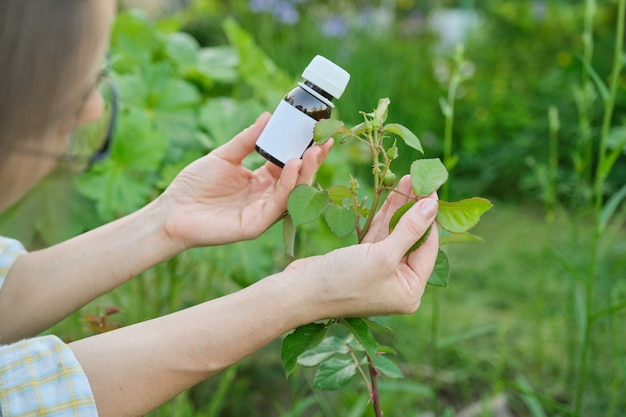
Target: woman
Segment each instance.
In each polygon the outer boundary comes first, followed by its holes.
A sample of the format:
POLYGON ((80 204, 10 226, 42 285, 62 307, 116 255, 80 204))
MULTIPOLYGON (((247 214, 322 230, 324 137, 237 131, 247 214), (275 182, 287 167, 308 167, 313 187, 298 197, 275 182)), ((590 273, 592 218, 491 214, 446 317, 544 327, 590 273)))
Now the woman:
MULTIPOLYGON (((326 318, 415 312, 437 255, 437 233, 432 233, 422 247, 405 257, 405 253, 434 220, 437 208, 436 198, 421 199, 402 219, 391 235, 387 231, 390 217, 408 198, 394 193, 385 202, 364 243, 291 263, 284 271, 268 277, 243 290, 182 311, 67 344, 52 336, 35 336, 96 297, 125 282, 150 267, 192 247, 216 245, 257 237, 284 213, 288 194, 297 184, 310 183, 333 143, 310 148, 301 159, 288 162, 282 170, 269 163, 251 173, 240 164, 253 149, 257 138, 270 117, 263 113, 255 123, 224 145, 186 167, 161 196, 137 212, 65 242, 40 251, 25 253, 16 241, 0 238, 0 416, 72 412, 76 415, 141 416, 186 389, 233 364, 283 334, 300 325, 326 318)), ((95 86, 116 8, 114 0, 2 0, 0 8, 0 210, 12 204, 55 166, 67 147, 72 129, 95 120, 102 114, 102 100, 95 86)), ((398 186, 405 195, 411 195, 410 180, 405 177, 398 186)))

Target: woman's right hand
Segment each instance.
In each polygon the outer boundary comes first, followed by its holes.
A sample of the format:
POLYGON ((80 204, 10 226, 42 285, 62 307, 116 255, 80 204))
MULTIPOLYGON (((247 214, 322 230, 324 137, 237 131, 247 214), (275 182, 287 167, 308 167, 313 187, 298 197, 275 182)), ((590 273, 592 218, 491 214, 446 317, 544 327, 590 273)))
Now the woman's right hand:
POLYGON ((421 199, 402 217, 392 233, 388 232, 389 221, 397 209, 409 200, 406 195, 411 195, 410 177, 405 176, 398 185, 400 193, 391 194, 375 218, 363 243, 333 251, 327 254, 298 260, 289 265, 285 272, 295 275, 313 298, 305 302, 308 311, 303 313, 313 320, 336 317, 367 316, 412 313, 419 307, 421 297, 434 266, 438 250, 438 237, 436 225, 422 246, 405 256, 406 252, 424 234, 435 219, 437 208, 436 195, 421 199))

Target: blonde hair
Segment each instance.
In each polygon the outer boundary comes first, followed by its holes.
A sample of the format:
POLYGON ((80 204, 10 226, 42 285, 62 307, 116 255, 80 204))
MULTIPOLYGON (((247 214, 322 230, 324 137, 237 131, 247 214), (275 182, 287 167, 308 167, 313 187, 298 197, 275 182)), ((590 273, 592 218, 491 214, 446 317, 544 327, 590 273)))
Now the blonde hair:
POLYGON ((55 129, 76 116, 92 86, 86 78, 89 69, 93 64, 93 46, 97 40, 92 29, 95 19, 95 0, 1 0, 0 5, 0 165, 20 142, 28 141, 34 146, 42 146, 51 129, 55 129))

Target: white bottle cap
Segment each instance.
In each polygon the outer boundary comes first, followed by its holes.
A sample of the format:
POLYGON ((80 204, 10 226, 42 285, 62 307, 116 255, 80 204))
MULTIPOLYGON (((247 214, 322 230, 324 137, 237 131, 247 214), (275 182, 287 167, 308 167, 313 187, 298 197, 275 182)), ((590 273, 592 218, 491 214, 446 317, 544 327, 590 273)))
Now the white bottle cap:
POLYGON ((302 73, 302 77, 309 81, 336 98, 340 98, 344 91, 350 79, 350 74, 342 68, 322 56, 317 55, 309 64, 302 73))

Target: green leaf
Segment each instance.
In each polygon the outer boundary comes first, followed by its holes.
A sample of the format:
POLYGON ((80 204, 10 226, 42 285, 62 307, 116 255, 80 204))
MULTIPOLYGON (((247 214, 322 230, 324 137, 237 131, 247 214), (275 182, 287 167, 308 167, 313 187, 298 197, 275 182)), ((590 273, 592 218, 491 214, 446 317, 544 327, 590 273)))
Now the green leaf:
POLYGON ((330 199, 334 203, 340 205, 342 204, 344 199, 352 199, 352 194, 349 189, 345 186, 341 185, 333 185, 327 189, 330 199))
POLYGON ((348 235, 355 229, 357 220, 356 215, 352 209, 341 207, 335 204, 329 204, 324 211, 324 219, 331 230, 339 237, 343 237, 348 235))
POLYGON ((327 359, 336 354, 346 354, 350 351, 346 341, 333 336, 327 337, 317 346, 304 352, 298 357, 297 362, 299 364, 306 367, 315 367, 327 359))
POLYGON ((613 194, 604 206, 600 214, 600 227, 603 231, 614 214, 619 206, 626 197, 626 185, 624 185, 617 193, 613 194))
POLYGON ((368 325, 365 321, 359 318, 349 318, 347 319, 342 319, 341 322, 348 327, 351 332, 370 358, 375 358, 377 351, 377 343, 374 338, 368 325))
POLYGON ((610 94, 609 89, 605 83, 592 65, 588 60, 584 59, 583 58, 582 62, 584 66, 590 77, 594 83, 602 99, 602 101, 606 101, 610 94))
POLYGON ((136 73, 117 76, 115 80, 118 87, 120 102, 124 110, 130 110, 144 113, 159 131, 163 131, 170 139, 184 143, 196 143, 197 121, 197 108, 200 102, 200 94, 195 86, 181 79, 177 79, 172 66, 166 61, 139 68, 136 73))
POLYGON ((121 12, 116 18, 113 25, 111 40, 111 49, 114 53, 115 57, 114 64, 116 71, 129 72, 138 67, 150 63, 152 54, 161 48, 162 44, 155 27, 143 13, 136 9, 121 12))
POLYGON ((439 100, 441 111, 445 118, 448 118, 452 116, 452 108, 445 97, 440 97, 439 100))
POLYGON ((153 125, 150 120, 148 115, 144 112, 129 110, 120 116, 119 124, 111 153, 111 160, 133 172, 149 173, 157 171, 166 154, 168 147, 168 138, 153 125))
POLYGON ((258 102, 250 100, 237 100, 227 97, 210 98, 200 109, 199 116, 199 122, 200 126, 206 129, 216 146, 226 143, 237 134, 254 122, 258 116, 264 109, 258 102))
POLYGON ((288 211, 296 225, 308 223, 320 217, 329 202, 329 197, 328 192, 320 191, 315 188, 305 184, 303 184, 296 187, 290 194, 288 200, 288 211))
POLYGON ((343 387, 347 385, 352 377, 357 373, 357 366, 352 359, 343 359, 332 357, 328 361, 322 362, 314 378, 314 388, 326 390, 335 390, 343 387))
POLYGON ((198 71, 208 78, 219 82, 231 84, 236 82, 237 78, 237 67, 239 60, 235 49, 229 46, 214 46, 216 47, 202 48, 198 54, 197 65, 198 71))
POLYGON ((418 159, 412 163, 410 169, 411 181, 415 194, 420 197, 424 197, 439 189, 448 179, 448 172, 440 159, 437 158, 433 159, 418 159))
POLYGON ((374 361, 374 365, 377 371, 386 377, 393 379, 399 379, 404 377, 403 373, 397 365, 392 361, 384 355, 378 355, 374 361))
POLYGON ((152 190, 151 184, 144 178, 133 175, 123 166, 110 159, 96 165, 76 180, 76 184, 81 194, 95 202, 98 215, 102 221, 109 221, 137 210, 147 203, 152 190))
POLYGON ((482 242, 485 240, 479 236, 474 235, 466 232, 462 233, 453 233, 439 238, 439 246, 443 246, 452 244, 474 242, 482 242))
POLYGON ((168 34, 165 44, 165 53, 170 58, 180 67, 183 72, 186 72, 197 65, 198 53, 200 47, 197 41, 190 34, 179 32, 168 34))
POLYGON ((438 253, 433 271, 432 272, 427 283, 431 285, 442 287, 447 287, 450 274, 450 267, 449 260, 446 254, 441 250, 439 250, 438 253))
POLYGON ((474 227, 479 221, 481 216, 493 206, 489 200, 478 197, 474 197, 456 202, 439 201, 439 209, 437 215, 437 221, 442 228, 452 233, 462 233, 467 231, 474 227))
POLYGON ((390 104, 390 98, 380 98, 378 102, 377 107, 374 112, 373 117, 377 124, 379 126, 383 125, 387 118, 388 114, 388 108, 390 104))
POLYGON ((258 97, 262 97, 266 104, 274 106, 281 100, 284 93, 293 87, 293 79, 280 70, 276 65, 263 51, 254 41, 253 37, 243 29, 238 24, 234 19, 230 18, 224 22, 223 27, 230 44, 234 46, 237 51, 239 58, 238 70, 245 83, 252 87, 254 95, 258 97))
POLYGON ((392 216, 389 223, 389 230, 390 234, 394 230, 401 218, 416 202, 414 201, 409 201, 397 209, 395 213, 392 216))
POLYGON ((299 327, 285 337, 282 344, 281 355, 284 368, 287 376, 292 372, 297 362, 298 357, 305 351, 318 345, 324 338, 329 327, 325 324, 317 323, 311 323, 307 325, 299 327))
MULTIPOLYGON (((362 318, 363 321, 367 324, 370 329, 379 332, 389 335, 393 335, 394 332, 392 328, 379 322, 374 320, 379 320, 382 318, 379 318, 381 317, 373 319, 369 318, 362 318)), ((380 345, 379 348, 380 350, 380 345)))
POLYGON ((294 258, 295 256, 295 246, 296 228, 290 215, 288 213, 283 220, 283 239, 286 253, 289 257, 294 258))
POLYGON ((423 154, 423 149, 421 143, 415 134, 410 131, 409 129, 402 125, 393 123, 395 124, 388 124, 384 126, 384 131, 391 133, 401 138, 405 143, 408 146, 419 151, 419 152, 423 154))
POLYGON ((340 130, 341 130, 345 133, 351 134, 351 130, 346 127, 343 122, 335 119, 322 119, 315 124, 314 130, 314 134, 313 138, 316 143, 325 143, 328 139, 332 137, 340 130))

